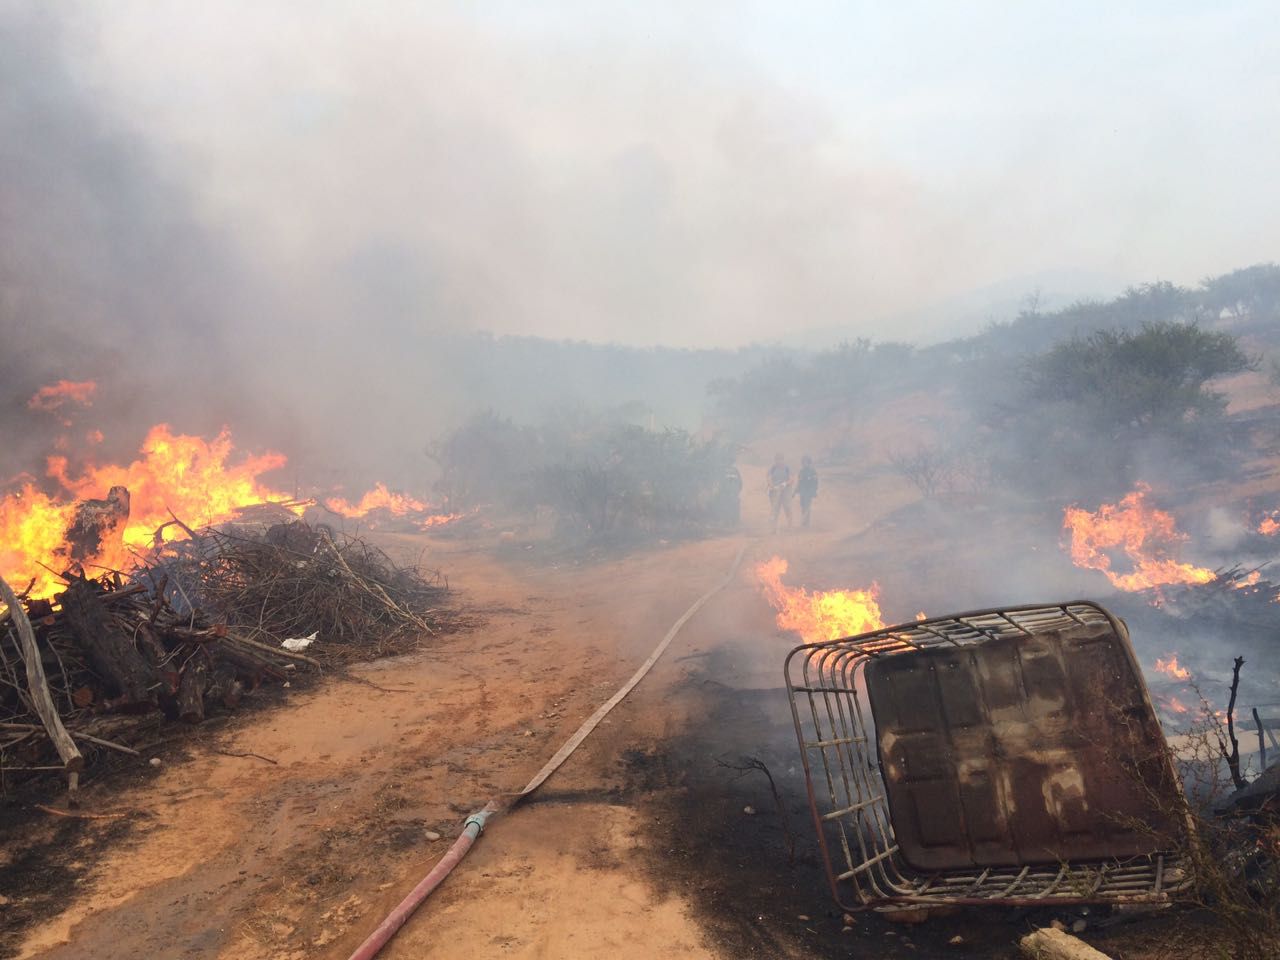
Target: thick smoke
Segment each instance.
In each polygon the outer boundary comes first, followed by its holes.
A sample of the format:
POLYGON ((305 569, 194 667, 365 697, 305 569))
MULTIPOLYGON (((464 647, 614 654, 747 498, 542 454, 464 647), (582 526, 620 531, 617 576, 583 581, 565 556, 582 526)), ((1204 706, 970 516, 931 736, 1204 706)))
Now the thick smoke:
MULTIPOLYGON (((316 163, 333 162, 339 183, 325 210, 312 212, 317 194, 266 195, 267 182, 240 185, 257 222, 214 225, 195 183, 202 166, 187 167, 144 136, 127 100, 112 101, 87 78, 85 29, 44 4, 19 0, 0 4, 0 320, 0 411, 7 439, 0 451, 0 477, 40 472, 61 418, 27 408, 27 400, 44 384, 63 379, 98 382, 92 410, 73 415, 72 454, 91 428, 103 428, 102 458, 128 458, 150 424, 167 419, 178 430, 208 434, 229 423, 241 445, 279 448, 292 459, 294 479, 304 487, 367 483, 377 478, 423 490, 429 468, 422 447, 438 431, 484 406, 528 415, 575 400, 619 404, 645 397, 661 421, 696 425, 706 378, 740 371, 752 355, 613 353, 609 349, 473 336, 489 320, 521 315, 521 287, 534 297, 541 268, 533 262, 499 291, 486 272, 521 261, 509 226, 474 215, 479 210, 519 209, 518 160, 465 123, 436 144, 432 129, 450 125, 446 117, 419 117, 410 150, 375 144, 376 117, 349 131, 366 144, 371 166, 361 166, 355 141, 321 143, 316 163), (292 223, 302 252, 263 241, 259 233, 281 222, 292 223), (488 199, 453 210, 445 210, 446 199, 459 191, 488 199), (410 220, 427 225, 420 237, 404 231, 404 204, 417 204, 410 220)), ((305 131, 264 131, 259 148, 268 164, 286 155, 281 137, 305 138, 305 131)), ((347 93, 358 116, 377 111, 378 85, 347 93)), ((315 189, 318 172, 298 170, 295 178, 315 189)))
MULTIPOLYGON (((92 104, 67 62, 55 8, 35 3, 0 4, 0 288, 0 416, 5 427, 0 472, 7 475, 36 463, 50 440, 50 420, 27 412, 25 403, 41 384, 60 379, 96 380, 101 418, 134 421, 136 408, 162 396, 169 417, 214 423, 230 411, 214 409, 226 394, 211 389, 228 363, 222 319, 234 312, 235 270, 225 244, 197 223, 181 185, 170 182, 151 165, 144 150, 92 104)), ((107 441, 119 444, 127 438, 115 433, 107 441)))
POLYGON ((514 9, 498 20, 465 7, 421 9, 416 5, 121 3, 76 13, 28 0, 0 0, 0 313, 4 337, 0 407, 6 434, 0 474, 37 468, 52 426, 22 406, 39 385, 59 378, 100 381, 92 416, 113 456, 125 455, 153 421, 204 434, 227 422, 241 443, 286 452, 303 487, 383 481, 426 492, 425 442, 479 408, 528 416, 562 403, 647 404, 656 423, 698 427, 705 383, 744 371, 759 355, 606 350, 602 342, 718 347, 794 339, 799 329, 880 338, 938 334, 946 309, 904 325, 883 318, 949 301, 964 291, 1066 266, 1092 275, 1128 274, 1135 264, 1081 253, 1087 248, 1139 249, 1133 235, 1186 236, 1134 215, 1099 213, 1101 231, 1080 210, 1112 210, 1129 183, 1105 165, 1123 150, 1089 155, 1078 170, 1070 142, 1095 142, 1069 124, 1045 142, 1038 118, 1024 136, 1037 149, 1023 156, 1016 133, 1002 140, 1006 164, 956 165, 901 150, 901 131, 934 115, 927 101, 893 118, 894 105, 912 106, 910 77, 886 77, 883 104, 859 122, 838 85, 784 82, 733 33, 721 44, 715 34, 738 17, 718 10, 651 41, 641 20, 603 30, 604 12, 568 9, 565 33, 535 29, 514 9), (552 349, 533 339, 489 339, 484 333, 590 339, 594 345, 552 349))

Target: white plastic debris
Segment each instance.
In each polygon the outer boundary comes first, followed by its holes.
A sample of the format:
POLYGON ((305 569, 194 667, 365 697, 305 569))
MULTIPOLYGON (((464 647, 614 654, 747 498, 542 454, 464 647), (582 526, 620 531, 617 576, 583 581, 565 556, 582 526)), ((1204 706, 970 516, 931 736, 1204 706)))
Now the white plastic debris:
POLYGON ((283 648, 292 652, 300 652, 306 649, 316 640, 318 631, 312 633, 309 637, 301 638, 289 638, 282 641, 281 645, 283 648))

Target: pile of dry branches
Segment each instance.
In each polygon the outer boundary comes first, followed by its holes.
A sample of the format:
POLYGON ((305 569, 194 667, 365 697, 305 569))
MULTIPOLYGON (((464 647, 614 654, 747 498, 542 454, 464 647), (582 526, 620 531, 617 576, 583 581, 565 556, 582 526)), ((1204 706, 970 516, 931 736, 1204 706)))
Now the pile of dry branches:
POLYGON ((210 713, 234 708, 242 697, 265 683, 284 683, 328 665, 385 655, 459 623, 446 603, 448 588, 441 576, 394 564, 386 554, 364 541, 295 521, 262 529, 187 530, 188 538, 159 546, 131 574, 111 573, 95 579, 66 575, 67 588, 52 601, 19 596, 0 611, 0 791, 30 772, 54 769, 75 773, 84 763, 79 747, 132 752, 165 719, 198 723, 210 713), (290 638, 315 638, 305 653, 280 645, 290 638))
POLYGON ((295 521, 273 526, 258 534, 237 529, 190 531, 188 539, 172 542, 153 554, 135 578, 180 612, 197 611, 233 629, 237 635, 276 646, 284 639, 317 636, 326 660, 365 659, 402 650, 405 643, 454 625, 453 612, 445 605, 448 584, 439 573, 425 573, 418 567, 398 567, 382 550, 356 537, 336 534, 327 526, 295 521))

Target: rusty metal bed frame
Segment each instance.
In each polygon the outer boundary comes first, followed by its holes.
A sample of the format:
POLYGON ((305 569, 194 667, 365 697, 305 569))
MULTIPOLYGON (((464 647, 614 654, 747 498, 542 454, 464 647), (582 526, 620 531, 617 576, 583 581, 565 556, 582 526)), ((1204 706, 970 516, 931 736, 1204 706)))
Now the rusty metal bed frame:
POLYGON ((1097 604, 1086 600, 1063 603, 977 611, 890 627, 851 638, 795 647, 786 658, 784 673, 801 754, 811 810, 832 892, 840 907, 853 912, 879 906, 936 904, 1028 906, 1046 903, 1160 902, 1172 899, 1192 883, 1188 868, 1171 852, 1113 860, 923 871, 906 864, 895 836, 865 685, 865 666, 877 658, 939 646, 963 647, 996 639, 1030 637, 1038 633, 1075 626, 1109 624, 1124 643, 1149 708, 1150 703, 1123 624, 1097 604))

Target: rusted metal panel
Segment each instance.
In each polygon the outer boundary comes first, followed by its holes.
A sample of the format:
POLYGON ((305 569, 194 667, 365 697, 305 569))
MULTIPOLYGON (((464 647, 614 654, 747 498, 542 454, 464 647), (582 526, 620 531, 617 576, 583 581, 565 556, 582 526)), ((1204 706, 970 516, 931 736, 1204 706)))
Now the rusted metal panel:
POLYGON ((1105 623, 1094 622, 1022 637, 1003 637, 964 647, 933 647, 879 659, 866 666, 866 682, 892 824, 906 865, 922 870, 1043 864, 1086 859, 1131 857, 1156 853, 1174 832, 1174 824, 1152 797, 1167 794, 1168 785, 1141 780, 1142 771, 1162 775, 1163 739, 1125 639, 1105 623))
POLYGON ((857 910, 887 903, 1013 904, 1162 901, 1189 891, 1194 880, 1178 854, 1185 825, 1171 825, 1161 811, 1178 809, 1179 787, 1123 624, 1095 602, 1072 602, 981 610, 893 626, 855 637, 795 647, 787 657, 784 671, 819 848, 835 898, 844 910, 857 910), (1134 810, 1145 825, 1134 830, 1134 810))

